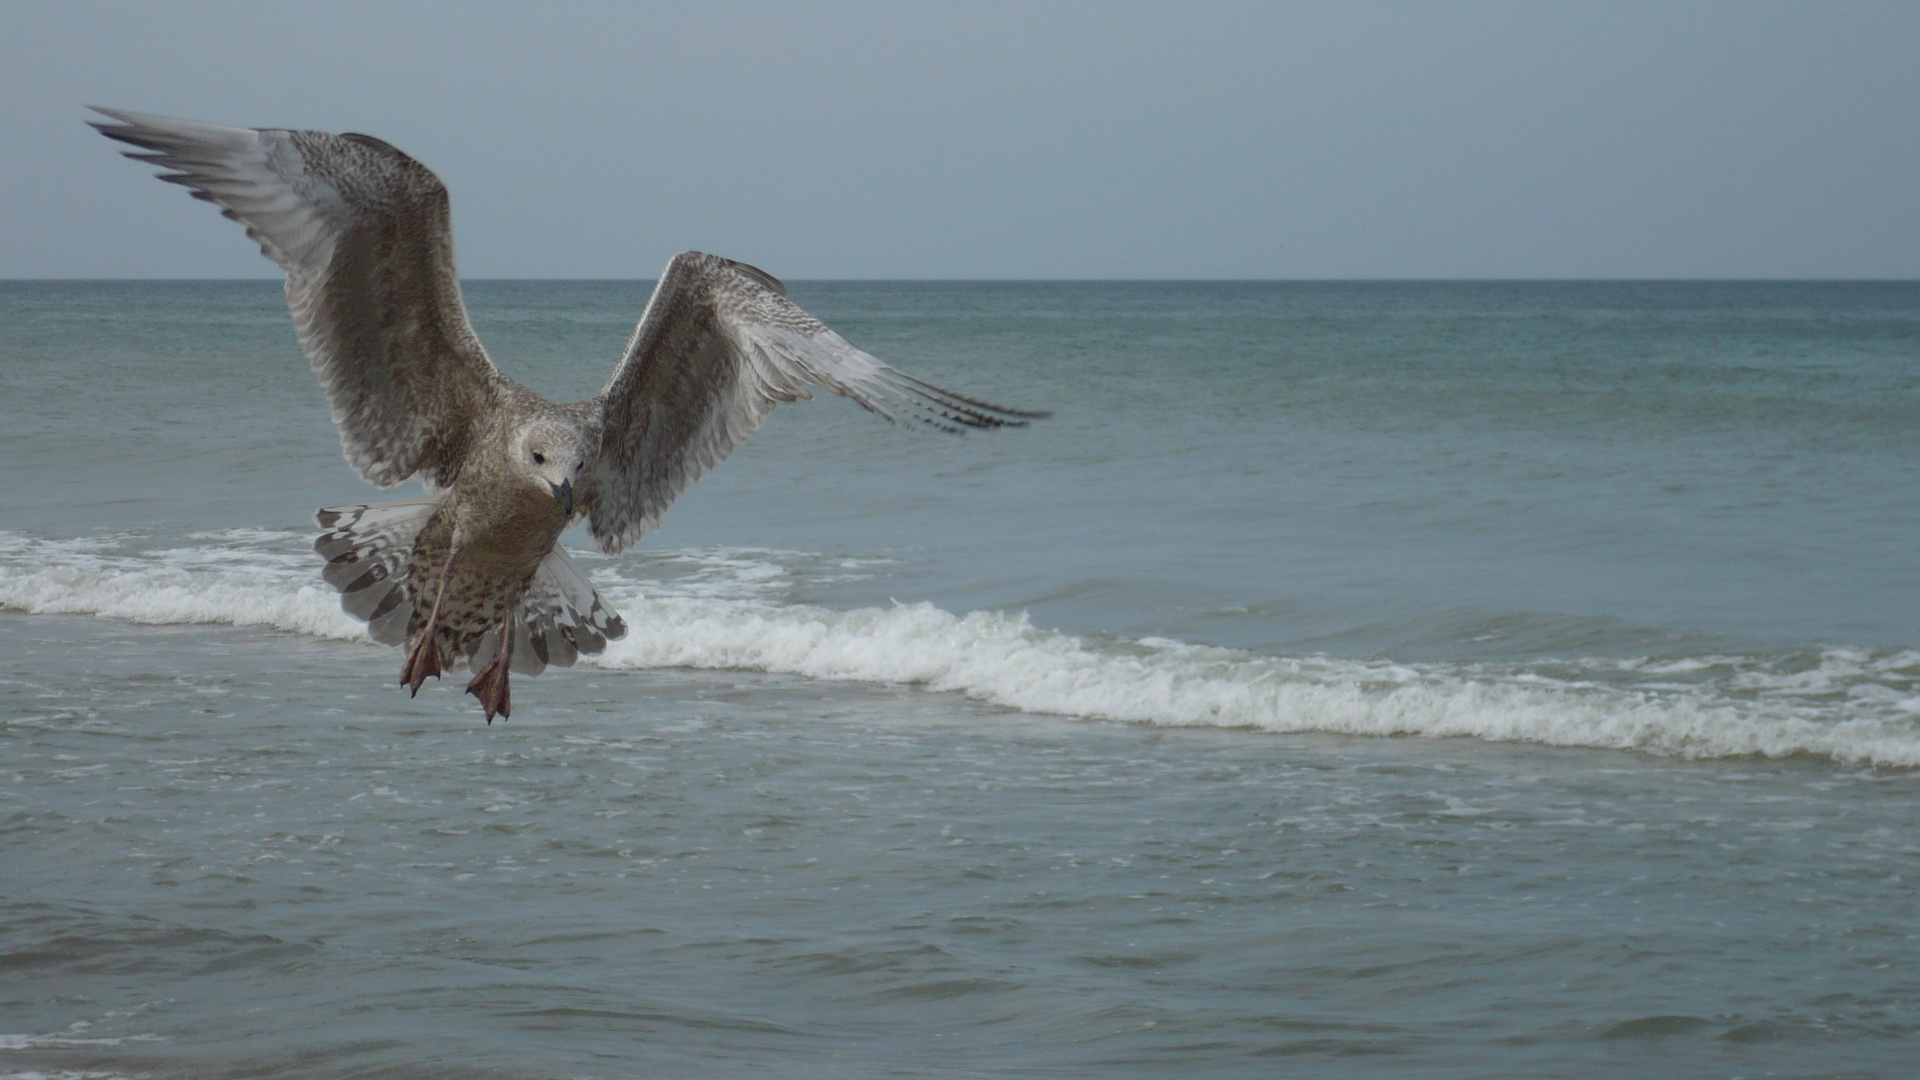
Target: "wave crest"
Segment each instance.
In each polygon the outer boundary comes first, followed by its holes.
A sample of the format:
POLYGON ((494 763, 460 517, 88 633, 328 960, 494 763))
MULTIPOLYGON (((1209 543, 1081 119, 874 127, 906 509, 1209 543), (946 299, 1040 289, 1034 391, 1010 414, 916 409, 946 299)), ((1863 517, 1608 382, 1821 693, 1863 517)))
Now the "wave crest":
MULTIPOLYGON (((845 611, 768 599, 782 592, 801 553, 761 551, 681 551, 599 564, 595 582, 626 618, 630 634, 596 661, 601 668, 637 670, 674 667, 766 671, 829 680, 915 684, 1029 712, 1150 724, 1364 735, 1454 736, 1701 757, 1810 754, 1850 763, 1920 767, 1920 652, 1836 648, 1782 656, 1550 661, 1510 665, 1418 664, 1324 656, 1267 656, 1158 639, 1127 641, 1080 637, 1033 626, 1025 615, 986 611, 955 615, 925 602, 845 611), (642 563, 664 572, 650 577, 633 573, 642 563)), ((59 541, 0 533, 0 607, 35 613, 97 614, 136 622, 253 625, 342 640, 364 640, 364 627, 340 611, 335 594, 319 582, 305 533, 240 530, 196 536, 197 547, 144 549, 136 537, 59 541)))
MULTIPOLYGON (((614 668, 739 668, 837 680, 908 683, 954 692, 1024 711, 1162 725, 1238 727, 1277 732, 1460 736, 1561 746, 1631 749, 1698 757, 1813 754, 1841 761, 1920 766, 1920 731, 1911 718, 1920 708, 1910 684, 1920 676, 1920 653, 1900 653, 1863 676, 1855 650, 1828 650, 1805 683, 1830 681, 1852 668, 1859 684, 1889 688, 1891 711, 1840 717, 1831 703, 1808 702, 1804 694, 1729 691, 1718 682, 1679 687, 1618 686, 1483 665, 1414 665, 1323 656, 1270 657, 1174 642, 1097 643, 1032 626, 1024 614, 977 612, 958 617, 926 603, 849 611, 635 596, 624 605, 631 630, 598 661, 614 668), (1908 693, 1884 685, 1889 677, 1908 693)), ((1769 681, 1743 657, 1733 684, 1769 681)))

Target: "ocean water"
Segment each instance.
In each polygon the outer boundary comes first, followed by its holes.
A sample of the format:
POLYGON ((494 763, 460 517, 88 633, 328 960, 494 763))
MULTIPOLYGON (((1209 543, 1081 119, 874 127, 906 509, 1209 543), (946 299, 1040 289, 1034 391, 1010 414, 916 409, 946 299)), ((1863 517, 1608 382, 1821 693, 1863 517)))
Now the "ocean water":
MULTIPOLYGON (((1920 845, 1920 283, 805 283, 794 298, 865 349, 939 385, 1056 416, 1030 428, 957 439, 890 428, 836 398, 782 409, 633 551, 611 558, 566 538, 632 631, 596 663, 515 682, 513 720, 484 726, 459 673, 409 699, 396 685, 400 653, 368 643, 319 578, 311 511, 377 496, 348 471, 274 282, 0 284, 0 1077, 1270 1076, 1894 1076, 1908 1067, 1920 1035, 1920 845)), ((470 282, 475 326, 504 371, 554 398, 595 393, 647 299, 648 282, 470 282)))

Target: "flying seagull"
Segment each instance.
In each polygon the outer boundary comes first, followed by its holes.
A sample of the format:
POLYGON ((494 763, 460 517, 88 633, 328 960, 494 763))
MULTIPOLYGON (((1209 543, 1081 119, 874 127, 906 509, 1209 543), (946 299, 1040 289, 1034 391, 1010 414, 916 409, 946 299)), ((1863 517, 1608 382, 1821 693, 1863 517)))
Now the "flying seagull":
POLYGON ((429 498, 321 509, 316 550, 328 560, 323 575, 378 642, 407 647, 399 681, 416 694, 426 678, 463 659, 474 673, 468 685, 490 720, 510 714, 509 671, 531 675, 602 650, 626 628, 557 541, 564 527, 583 517, 603 552, 619 552, 656 526, 673 499, 761 425, 775 404, 810 398, 812 387, 838 394, 887 419, 950 431, 1020 425, 1047 414, 997 407, 902 374, 855 347, 790 301, 782 282, 756 267, 695 251, 670 260, 610 380, 596 398, 568 404, 550 402, 498 372, 469 324, 455 270, 447 190, 429 169, 382 140, 358 133, 232 128, 99 107, 101 133, 137 148, 126 155, 166 169, 159 176, 222 208, 287 274, 285 291, 299 340, 331 402, 346 459, 367 481, 384 488, 418 475, 429 498))

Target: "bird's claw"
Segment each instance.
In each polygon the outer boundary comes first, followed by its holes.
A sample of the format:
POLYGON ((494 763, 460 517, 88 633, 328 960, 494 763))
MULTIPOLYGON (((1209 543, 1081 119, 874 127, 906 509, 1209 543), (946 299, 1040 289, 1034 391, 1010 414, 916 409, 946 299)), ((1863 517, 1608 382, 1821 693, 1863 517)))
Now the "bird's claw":
POLYGON ((509 667, 505 653, 498 655, 478 672, 469 683, 466 690, 478 698, 485 712, 488 726, 496 715, 504 719, 510 719, 510 700, 509 667))
POLYGON ((405 661, 400 676, 400 683, 408 687, 412 696, 416 696, 428 676, 439 678, 442 673, 439 661, 438 651, 433 632, 424 633, 405 661))

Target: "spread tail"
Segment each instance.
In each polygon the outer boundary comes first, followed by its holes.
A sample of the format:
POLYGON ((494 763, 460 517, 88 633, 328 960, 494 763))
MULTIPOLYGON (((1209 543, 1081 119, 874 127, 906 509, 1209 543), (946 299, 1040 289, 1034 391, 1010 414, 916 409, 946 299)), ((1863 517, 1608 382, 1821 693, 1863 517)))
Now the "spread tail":
POLYGON ((370 636, 383 644, 404 645, 415 602, 406 585, 406 568, 415 539, 439 505, 440 499, 416 499, 381 503, 338 506, 321 509, 315 519, 325 532, 315 541, 314 550, 328 560, 322 577, 341 591, 342 608, 348 613, 367 622, 370 636))

